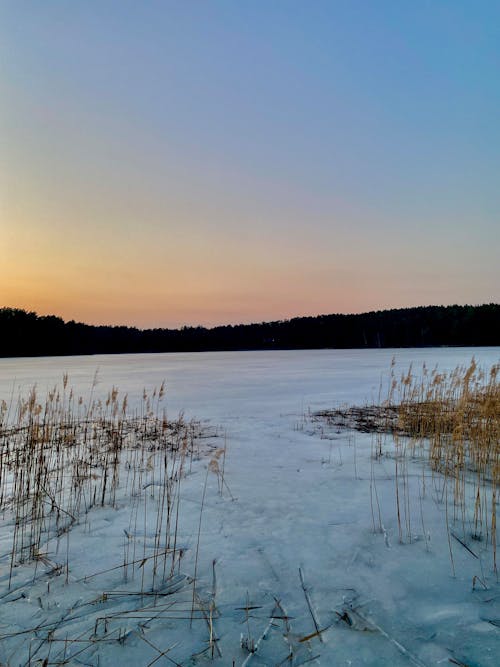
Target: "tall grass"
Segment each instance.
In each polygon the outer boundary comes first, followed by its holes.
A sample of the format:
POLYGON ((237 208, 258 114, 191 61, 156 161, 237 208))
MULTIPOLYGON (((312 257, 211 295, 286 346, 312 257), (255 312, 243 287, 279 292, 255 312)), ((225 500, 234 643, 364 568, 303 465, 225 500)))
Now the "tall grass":
MULTIPOLYGON (((14 567, 27 562, 49 557, 48 544, 55 539, 58 543, 64 535, 68 542, 72 526, 85 520, 91 510, 97 507, 116 507, 118 488, 121 499, 129 498, 131 506, 130 535, 142 519, 146 524, 148 507, 146 495, 155 502, 150 505, 156 514, 152 577, 152 586, 172 573, 179 555, 177 545, 180 487, 185 467, 198 447, 199 423, 185 421, 181 414, 176 420, 168 420, 162 406, 164 385, 149 394, 145 391, 138 411, 131 416, 126 395, 122 399, 114 386, 104 400, 94 399, 88 404, 76 397, 65 376, 61 387, 55 387, 44 397, 39 396, 36 387, 9 407, 4 401, 0 409, 0 511, 13 521, 9 586, 14 567)), ((135 540, 128 540, 124 550, 124 571, 127 577, 135 574, 137 560, 146 554, 137 554, 135 540)), ((67 559, 59 564, 68 575, 70 565, 67 559)))
POLYGON ((386 534, 382 523, 375 480, 373 462, 381 459, 385 450, 394 460, 396 513, 400 542, 411 541, 413 533, 411 504, 412 500, 408 468, 411 458, 418 457, 426 462, 419 490, 420 521, 425 536, 425 525, 421 502, 426 493, 426 470, 431 470, 438 501, 444 505, 452 566, 454 571, 452 541, 456 540, 472 553, 469 540, 479 541, 492 548, 494 573, 497 573, 497 507, 499 496, 500 468, 500 364, 493 365, 488 372, 479 367, 475 359, 448 372, 423 367, 416 373, 412 366, 397 377, 394 358, 390 369, 387 395, 380 390, 378 405, 355 406, 313 413, 313 420, 320 420, 331 428, 347 428, 373 434, 370 492, 374 529, 386 534), (461 529, 461 537, 452 531, 461 529))
POLYGON ((396 442, 400 434, 410 438, 410 451, 414 452, 418 449, 426 452, 432 470, 442 474, 444 481, 443 492, 446 502, 450 494, 452 520, 462 522, 464 533, 469 533, 473 539, 490 541, 493 549, 494 570, 497 572, 496 535, 498 491, 500 479, 500 399, 499 364, 495 365, 486 373, 473 358, 468 366, 460 366, 449 372, 441 372, 436 368, 430 371, 424 366, 420 375, 415 375, 411 368, 398 379, 392 374, 388 405, 395 406, 397 416, 395 426, 396 442))
MULTIPOLYGON (((95 381, 89 399, 77 398, 64 375, 62 384, 41 395, 35 386, 25 395, 0 404, 0 517, 2 521, 2 603, 34 598, 40 618, 34 628, 4 627, 0 633, 0 650, 7 666, 14 657, 21 664, 73 664, 110 644, 144 643, 158 654, 146 662, 151 666, 163 657, 173 664, 181 664, 166 656, 174 645, 160 648, 152 638, 163 623, 183 624, 186 620, 199 626, 188 631, 200 642, 207 624, 209 641, 202 653, 220 654, 214 627, 218 614, 215 604, 215 560, 213 564, 214 583, 208 598, 202 582, 197 580, 202 514, 200 510, 193 578, 181 571, 193 565, 189 547, 192 519, 184 510, 181 502, 185 476, 194 470, 196 461, 207 455, 206 471, 217 474, 218 491, 229 490, 224 473, 226 447, 215 447, 213 439, 219 435, 217 429, 180 415, 170 420, 163 406, 165 387, 143 392, 138 408, 132 412, 127 398, 114 386, 103 399, 94 397, 95 381), (96 525, 95 540, 86 541, 96 525)), ((183 636, 180 628, 168 626, 176 637, 183 636)), ((171 642, 170 633, 163 640, 171 642)))

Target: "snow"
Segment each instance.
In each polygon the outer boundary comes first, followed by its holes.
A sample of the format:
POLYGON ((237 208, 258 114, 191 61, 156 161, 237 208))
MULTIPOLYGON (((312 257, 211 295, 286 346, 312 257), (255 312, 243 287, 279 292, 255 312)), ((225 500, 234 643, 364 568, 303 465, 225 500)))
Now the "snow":
POLYGON ((7 666, 47 664, 145 666, 151 664, 278 665, 424 665, 457 664, 497 667, 499 651, 500 588, 493 570, 491 547, 480 541, 470 545, 473 555, 452 537, 451 543, 456 575, 452 575, 441 480, 417 457, 407 460, 408 502, 403 543, 399 543, 395 491, 393 442, 386 438, 380 459, 372 458, 373 435, 327 429, 309 418, 309 412, 345 405, 375 403, 388 378, 393 355, 398 369, 436 365, 445 371, 474 358, 486 368, 499 361, 499 348, 446 348, 409 350, 338 350, 98 356, 0 360, 0 402, 36 384, 42 395, 67 373, 76 393, 89 396, 97 369, 96 397, 104 397, 113 385, 128 394, 131 410, 138 406, 144 389, 167 384, 166 406, 171 419, 183 410, 187 419, 196 418, 218 434, 203 441, 203 453, 181 483, 179 544, 186 548, 179 568, 156 596, 134 595, 147 586, 152 574, 149 560, 124 579, 123 552, 134 545, 138 559, 150 553, 155 540, 154 509, 159 498, 153 477, 145 478, 140 499, 119 494, 116 507, 94 508, 66 534, 46 544, 51 564, 69 560, 69 576, 51 574, 44 563, 18 565, 8 590, 12 519, 6 511, 0 518, 0 664, 7 666), (226 435, 225 482, 220 494, 220 478, 208 468, 212 452, 221 446, 226 435), (196 593, 205 604, 191 617, 194 569, 198 569, 196 593), (131 513, 145 511, 147 517, 131 529, 131 513), (209 627, 215 637, 212 660, 209 627), (195 564, 201 514, 199 557, 195 564), (242 645, 258 648, 251 654, 242 645))

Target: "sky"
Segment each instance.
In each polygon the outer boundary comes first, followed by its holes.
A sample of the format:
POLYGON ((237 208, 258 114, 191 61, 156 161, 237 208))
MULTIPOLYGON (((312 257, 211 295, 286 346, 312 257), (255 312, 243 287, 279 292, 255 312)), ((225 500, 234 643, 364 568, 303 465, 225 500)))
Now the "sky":
POLYGON ((419 305, 474 304, 500 302, 500 2, 476 0, 253 1, 1 0, 0 5, 0 304, 91 323, 162 327, 268 321, 324 313, 350 313, 419 305))

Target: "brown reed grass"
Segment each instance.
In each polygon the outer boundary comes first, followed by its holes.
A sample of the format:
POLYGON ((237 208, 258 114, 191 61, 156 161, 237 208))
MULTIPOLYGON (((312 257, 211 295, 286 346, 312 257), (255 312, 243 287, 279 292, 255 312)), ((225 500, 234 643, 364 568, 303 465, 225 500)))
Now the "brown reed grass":
MULTIPOLYGON (((46 577, 47 599, 38 596, 40 610, 46 620, 32 629, 0 633, 0 641, 10 642, 15 653, 27 655, 27 664, 69 664, 98 649, 98 644, 113 643, 125 644, 132 632, 148 643, 145 633, 150 625, 172 620, 208 623, 210 655, 220 654, 214 628, 217 611, 215 604, 215 561, 213 565, 214 585, 209 605, 201 596, 204 587, 196 580, 200 546, 201 511, 199 521, 194 578, 181 574, 180 565, 187 548, 178 536, 187 534, 185 527, 181 530, 181 488, 195 461, 207 454, 207 472, 217 473, 219 494, 227 484, 224 478, 225 447, 215 447, 211 439, 218 436, 217 430, 181 415, 169 420, 162 405, 165 387, 144 392, 136 412, 131 412, 127 398, 114 386, 104 399, 94 398, 95 381, 89 399, 77 398, 64 375, 62 384, 41 396, 36 386, 16 400, 0 402, 0 515, 11 539, 9 555, 10 570, 0 599, 25 599, 46 577), (125 518, 122 552, 115 538, 109 547, 118 546, 117 554, 109 553, 105 564, 92 567, 92 559, 72 569, 70 545, 75 532, 82 541, 82 531, 91 533, 91 521, 106 508, 120 510, 125 518), (88 585, 91 598, 55 615, 51 610, 51 587, 88 585), (63 630, 68 618, 81 618, 86 630, 63 630), (95 590, 108 585, 112 587, 94 600, 95 590), (112 599, 120 599, 119 611, 111 611, 112 599), (187 601, 184 594, 191 585, 196 593, 187 601), (33 573, 28 582, 23 572, 33 573), (37 641, 27 641, 33 634, 37 641)), ((170 648, 155 648, 157 655, 149 664, 161 659, 180 664, 166 655, 170 648)))
MULTIPOLYGON (((373 460, 380 459, 388 442, 395 464, 395 491, 399 541, 412 540, 412 533, 408 465, 410 457, 417 456, 428 462, 445 509, 451 560, 454 570, 452 539, 458 540, 451 526, 462 525, 462 538, 457 541, 464 545, 470 540, 483 541, 492 548, 494 573, 497 573, 497 509, 500 475, 500 364, 493 365, 488 371, 480 368, 474 358, 469 364, 460 366, 449 372, 441 371, 436 367, 430 371, 424 364, 420 373, 415 373, 412 366, 397 378, 395 368, 395 359, 391 364, 388 390, 384 402, 380 391, 380 405, 356 406, 313 413, 313 421, 320 420, 331 428, 349 428, 373 434, 371 490, 373 525, 377 527, 375 507, 378 503, 373 467, 373 460)), ((425 474, 419 494, 420 505, 425 494, 425 474)), ((379 509, 378 529, 384 533, 379 509)), ((424 527, 422 507, 420 507, 421 522, 424 527)))
POLYGON ((480 368, 473 357, 468 366, 460 366, 449 372, 441 372, 436 368, 430 371, 424 366, 420 375, 415 375, 411 368, 397 380, 392 373, 388 405, 396 406, 397 418, 395 428, 396 434, 410 437, 409 452, 414 453, 419 449, 426 452, 432 470, 443 475, 446 500, 450 489, 450 500, 453 504, 453 521, 461 521, 464 528, 464 534, 469 533, 473 539, 490 541, 493 552, 494 571, 497 572, 497 559, 496 510, 500 477, 500 384, 499 379, 500 365, 496 364, 487 372, 480 368), (468 516, 471 500, 473 505, 472 530, 468 516))
MULTIPOLYGON (((127 395, 121 399, 117 388, 113 387, 104 400, 92 399, 89 406, 68 387, 68 378, 64 375, 62 387, 55 387, 40 399, 36 386, 9 408, 4 401, 0 407, 0 511, 11 518, 13 526, 10 559, 10 584, 14 567, 27 562, 40 560, 51 540, 69 539, 71 528, 85 519, 94 507, 116 506, 118 487, 122 498, 130 497, 132 507, 130 528, 137 528, 139 507, 143 510, 145 523, 148 503, 144 501, 147 491, 154 501, 153 506, 156 513, 152 587, 158 577, 162 581, 174 570, 177 556, 178 507, 180 499, 180 488, 186 462, 199 453, 198 435, 202 432, 199 422, 185 422, 182 414, 175 420, 168 420, 161 406, 164 390, 164 384, 150 395, 144 390, 142 404, 135 414, 129 415, 127 395), (171 561, 167 568, 167 554, 171 561)), ((124 556, 124 570, 126 577, 135 572, 137 559, 134 540, 127 540, 124 556)), ((67 577, 69 570, 67 557, 64 566, 67 577)))

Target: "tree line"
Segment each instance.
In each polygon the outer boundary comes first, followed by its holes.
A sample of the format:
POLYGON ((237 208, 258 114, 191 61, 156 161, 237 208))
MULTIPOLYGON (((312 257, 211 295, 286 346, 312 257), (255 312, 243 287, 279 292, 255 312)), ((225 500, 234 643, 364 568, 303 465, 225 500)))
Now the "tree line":
POLYGON ((500 346, 500 304, 491 304, 477 306, 430 306, 377 311, 360 314, 331 314, 260 323, 218 326, 211 328, 187 326, 180 329, 144 329, 122 326, 97 326, 71 321, 66 322, 58 316, 40 316, 33 312, 15 308, 0 308, 0 357, 119 353, 281 349, 417 347, 436 346, 500 346))

